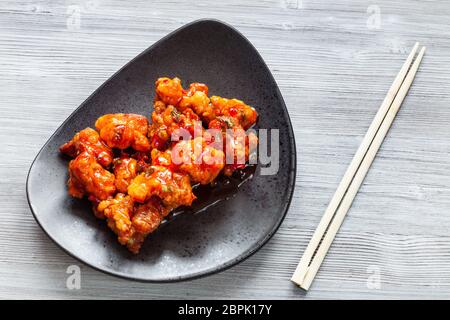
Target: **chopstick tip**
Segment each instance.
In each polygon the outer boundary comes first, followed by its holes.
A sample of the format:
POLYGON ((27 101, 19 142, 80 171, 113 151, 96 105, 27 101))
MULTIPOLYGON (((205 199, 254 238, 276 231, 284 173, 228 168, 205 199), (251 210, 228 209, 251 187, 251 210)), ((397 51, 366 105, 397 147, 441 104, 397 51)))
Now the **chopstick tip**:
POLYGON ((420 51, 417 57, 420 58, 422 58, 423 57, 426 50, 426 48, 427 47, 423 46, 420 51))

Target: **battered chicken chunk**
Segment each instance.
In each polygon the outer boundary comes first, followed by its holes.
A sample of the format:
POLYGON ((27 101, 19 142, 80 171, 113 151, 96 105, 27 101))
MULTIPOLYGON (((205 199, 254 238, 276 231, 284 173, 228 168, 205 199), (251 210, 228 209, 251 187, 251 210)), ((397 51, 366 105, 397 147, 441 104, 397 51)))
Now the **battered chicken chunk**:
POLYGON ((114 159, 113 164, 114 173, 115 177, 115 184, 116 188, 119 192, 126 193, 129 185, 131 181, 137 174, 138 164, 137 160, 124 155, 114 159))
POLYGON ((207 85, 203 83, 191 83, 188 90, 185 95, 185 96, 189 96, 188 97, 193 95, 197 92, 202 92, 206 95, 208 95, 209 91, 209 89, 207 85))
POLYGON ((133 235, 129 238, 127 242, 127 246, 130 251, 134 253, 138 253, 144 241, 148 234, 149 234, 158 228, 162 221, 168 214, 170 210, 164 206, 159 198, 155 197, 151 197, 146 203, 138 205, 135 210, 132 220, 133 235))
POLYGON ((105 169, 97 162, 96 157, 88 152, 83 152, 77 156, 74 160, 71 160, 69 164, 69 182, 68 180, 69 193, 74 197, 81 198, 86 194, 99 200, 104 200, 111 196, 113 196, 116 190, 115 185, 115 179, 114 175, 105 169))
POLYGON ((117 193, 115 197, 110 199, 104 200, 99 203, 96 210, 96 215, 99 217, 104 216, 107 220, 108 226, 117 234, 119 242, 124 245, 128 244, 129 240, 133 235, 134 231, 131 220, 133 215, 134 203, 133 199, 129 196, 125 194, 121 193, 117 193))
POLYGON ((101 139, 111 148, 126 149, 130 147, 138 151, 150 151, 150 144, 147 137, 148 127, 148 121, 146 117, 135 114, 128 114, 118 113, 116 114, 108 114, 98 118, 95 124, 96 129, 99 130, 101 139))
POLYGON ((210 104, 210 100, 208 97, 208 88, 205 84, 197 83, 192 83, 189 88, 187 92, 183 97, 179 103, 177 107, 180 111, 184 111, 187 108, 191 108, 204 122, 208 123, 216 117, 213 106, 210 104))
POLYGON ((192 109, 186 108, 182 113, 176 109, 176 107, 172 105, 167 105, 161 101, 155 101, 154 106, 154 110, 152 114, 152 125, 150 126, 149 135, 152 148, 163 150, 169 147, 173 135, 180 135, 183 131, 190 134, 192 136, 196 135, 201 136, 203 129, 200 119, 197 114, 194 113, 192 109))
POLYGON ((117 234, 119 243, 126 245, 129 250, 137 255, 146 237, 158 227, 170 211, 168 208, 164 207, 160 199, 156 197, 151 197, 146 203, 135 205, 133 199, 127 194, 119 193, 113 198, 101 201, 97 207, 97 216, 106 218, 109 228, 117 234))
POLYGON ((140 174, 134 178, 128 188, 128 194, 137 202, 143 203, 150 199, 152 196, 156 196, 160 198, 165 206, 169 208, 175 208, 183 205, 190 206, 195 198, 196 198, 192 191, 189 176, 185 174, 174 172, 168 167, 151 165, 145 172, 140 174))
POLYGON ((155 165, 165 166, 170 168, 173 170, 185 173, 189 175, 193 183, 197 182, 201 184, 209 184, 216 178, 223 168, 225 164, 225 156, 223 152, 208 144, 202 136, 194 139, 179 142, 170 150, 163 152, 154 149, 152 152, 152 163, 155 165))
POLYGON ((183 89, 181 85, 181 80, 178 78, 174 78, 172 79, 165 77, 158 79, 155 84, 156 93, 160 100, 166 104, 171 105, 177 105, 183 97, 183 89))
POLYGON ((215 115, 219 117, 220 116, 230 117, 234 120, 235 124, 239 125, 246 130, 256 123, 258 115, 255 109, 247 105, 243 101, 236 99, 228 99, 217 96, 212 96, 210 99, 212 106, 213 106, 215 115))
POLYGON ((66 143, 60 147, 60 152, 61 152, 73 158, 84 152, 87 152, 95 156, 97 160, 102 166, 106 167, 111 163, 113 159, 113 155, 112 151, 104 142, 100 140, 99 134, 95 130, 90 128, 87 128, 75 134, 72 140, 66 143))

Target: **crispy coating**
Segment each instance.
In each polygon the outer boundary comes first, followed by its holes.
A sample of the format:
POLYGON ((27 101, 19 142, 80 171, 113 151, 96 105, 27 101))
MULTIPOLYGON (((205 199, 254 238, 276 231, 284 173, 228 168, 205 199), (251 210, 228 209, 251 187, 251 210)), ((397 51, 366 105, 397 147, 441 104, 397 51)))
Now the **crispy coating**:
POLYGON ((107 223, 111 230, 117 234, 119 243, 126 245, 129 250, 137 255, 146 237, 158 227, 170 211, 168 208, 164 207, 160 199, 156 197, 151 197, 148 201, 143 204, 135 204, 132 198, 128 195, 119 192, 115 197, 100 202, 95 210, 107 219, 107 223))
POLYGON ((109 114, 99 117, 95 124, 96 129, 99 130, 101 139, 111 148, 126 149, 130 147, 138 151, 150 151, 150 144, 147 137, 148 127, 148 121, 146 117, 135 114, 128 114, 118 113, 116 114, 109 114))
POLYGON ((201 136, 203 129, 200 119, 196 113, 194 113, 192 109, 186 108, 182 113, 176 109, 173 105, 167 105, 161 101, 155 101, 154 106, 154 110, 152 114, 152 125, 150 126, 149 135, 152 147, 161 150, 167 149, 170 145, 172 137, 181 135, 184 133, 190 134, 191 137, 196 135, 201 136))
POLYGON ((191 96, 195 94, 197 92, 202 92, 208 96, 209 90, 208 86, 206 84, 202 83, 191 83, 188 90, 185 95, 186 96, 191 96))
POLYGON ((113 167, 115 178, 115 185, 118 192, 126 193, 129 185, 132 179, 137 175, 138 163, 136 159, 128 157, 125 155, 114 159, 113 163, 113 167))
POLYGON ((179 142, 170 150, 163 152, 154 149, 152 152, 152 163, 155 165, 165 166, 173 170, 185 173, 189 175, 191 179, 191 182, 197 182, 201 184, 209 184, 216 178, 223 168, 225 163, 225 156, 223 151, 217 149, 207 143, 203 137, 199 137, 194 139, 179 142))
POLYGON ((138 253, 144 241, 148 234, 149 234, 158 228, 162 221, 168 214, 170 210, 164 206, 159 198, 155 197, 152 197, 145 203, 137 206, 132 220, 133 235, 128 239, 127 246, 130 251, 134 253, 138 253))
POLYGON ((75 159, 70 161, 69 166, 69 179, 68 184, 69 190, 69 194, 74 197, 81 198, 86 194, 98 200, 104 200, 111 196, 113 196, 116 190, 115 185, 115 179, 114 175, 102 167, 97 161, 94 155, 93 155, 88 152, 83 152, 76 157, 75 159))
POLYGON ((113 159, 113 155, 112 151, 104 142, 100 140, 99 134, 95 130, 90 128, 87 128, 75 134, 71 140, 60 147, 60 152, 61 152, 73 158, 84 152, 87 152, 95 156, 97 160, 102 166, 106 167, 111 163, 113 159))
POLYGON ((97 216, 103 215, 107 220, 108 226, 117 234, 119 242, 124 245, 128 244, 129 240, 132 236, 134 232, 131 221, 133 214, 134 207, 134 203, 133 199, 129 196, 123 193, 117 193, 115 197, 100 202, 97 207, 97 216))
POLYGON ((210 104, 210 100, 208 97, 208 88, 205 84, 199 83, 191 83, 189 89, 183 97, 179 103, 177 107, 180 111, 184 111, 187 108, 191 108, 204 122, 208 123, 216 117, 213 106, 210 104))
POLYGON ((207 123, 215 118, 215 111, 213 107, 210 103, 210 99, 208 97, 205 93, 201 91, 197 91, 191 96, 186 96, 181 100, 179 106, 178 104, 178 109, 183 111, 187 108, 191 108, 201 119, 207 123))
POLYGON ((214 109, 215 115, 218 117, 223 116, 227 117, 231 117, 234 121, 236 125, 240 125, 242 127, 246 130, 256 123, 258 114, 255 109, 250 106, 246 105, 243 101, 236 99, 228 99, 217 96, 212 96, 210 99, 212 105, 214 109))
POLYGON ((140 174, 134 178, 128 188, 128 193, 136 202, 143 203, 150 199, 150 197, 155 196, 159 197, 165 206, 171 208, 175 208, 183 205, 190 206, 195 198, 196 198, 192 191, 189 176, 185 174, 174 172, 169 168, 162 166, 156 166, 152 165, 145 172, 140 174))
POLYGON ((165 77, 158 79, 155 84, 156 93, 160 100, 166 104, 171 105, 177 105, 183 97, 183 89, 181 85, 181 80, 178 78, 174 78, 172 79, 165 77))

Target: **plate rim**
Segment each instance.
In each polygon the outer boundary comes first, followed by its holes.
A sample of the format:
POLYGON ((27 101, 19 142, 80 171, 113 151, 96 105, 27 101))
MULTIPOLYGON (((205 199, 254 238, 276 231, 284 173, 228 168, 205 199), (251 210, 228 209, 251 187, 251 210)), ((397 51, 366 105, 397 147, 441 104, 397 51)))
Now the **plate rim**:
POLYGON ((31 212, 37 223, 47 236, 51 240, 69 256, 102 273, 124 279, 138 282, 149 283, 171 283, 198 279, 224 271, 248 259, 263 247, 273 236, 278 230, 285 218, 290 207, 295 189, 297 168, 297 155, 295 137, 290 116, 284 100, 278 85, 269 68, 256 48, 241 32, 231 25, 218 19, 205 18, 192 21, 172 31, 154 43, 130 60, 105 81, 97 88, 76 108, 72 112, 58 127, 42 146, 33 160, 28 171, 26 181, 26 195, 28 204, 31 212), (174 276, 162 279, 152 279, 135 276, 97 266, 67 249, 61 244, 44 228, 34 210, 30 200, 29 185, 31 172, 36 161, 55 135, 58 134, 84 104, 111 80, 115 78, 120 72, 140 57, 159 45, 166 40, 183 30, 197 24, 206 22, 215 23, 227 27, 242 38, 254 51, 268 72, 271 79, 276 85, 276 91, 280 99, 281 105, 287 115, 288 131, 289 139, 294 152, 290 155, 293 166, 290 170, 289 175, 289 191, 288 200, 285 204, 279 219, 272 229, 267 233, 263 239, 257 242, 248 250, 233 259, 214 267, 209 270, 196 272, 188 275, 178 276, 174 276))

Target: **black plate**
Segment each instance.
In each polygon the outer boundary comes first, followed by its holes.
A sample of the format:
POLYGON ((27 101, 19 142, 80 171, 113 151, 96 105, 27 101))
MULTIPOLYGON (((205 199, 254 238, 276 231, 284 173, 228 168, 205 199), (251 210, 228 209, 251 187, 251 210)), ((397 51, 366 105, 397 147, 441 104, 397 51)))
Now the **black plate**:
POLYGON ((289 117, 283 99, 271 73, 253 45, 231 26, 212 20, 201 20, 189 24, 175 31, 153 45, 122 68, 93 93, 57 130, 39 152, 30 169, 27 181, 27 194, 30 207, 36 220, 50 238, 72 256, 97 269, 114 275, 137 280, 158 282, 183 280, 218 272, 243 260, 259 249, 277 230, 288 210, 295 184, 296 154, 294 137, 289 117), (58 154, 58 147, 72 137, 74 133, 88 126, 93 126, 97 117, 106 113, 124 112, 150 115, 153 96, 154 81, 161 76, 179 76, 185 85, 191 82, 203 82, 209 85, 211 94, 227 97, 236 97, 255 107, 260 115, 258 128, 276 128, 280 130, 280 167, 277 175, 263 176, 258 168, 253 179, 244 184, 232 198, 221 202, 197 215, 184 213, 148 237, 140 253, 134 256, 117 242, 112 232, 106 227, 104 222, 95 218, 87 201, 73 199, 67 194, 66 185, 68 160, 58 154))

